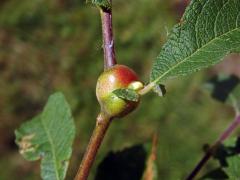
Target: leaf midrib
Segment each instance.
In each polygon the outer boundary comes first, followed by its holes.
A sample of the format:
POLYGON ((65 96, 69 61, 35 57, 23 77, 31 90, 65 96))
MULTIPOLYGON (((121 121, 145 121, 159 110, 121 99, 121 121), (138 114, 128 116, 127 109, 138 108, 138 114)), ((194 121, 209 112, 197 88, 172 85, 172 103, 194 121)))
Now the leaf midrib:
POLYGON ((185 58, 180 62, 172 66, 173 67, 169 69, 164 73, 152 82, 155 84, 157 84, 157 82, 164 78, 164 76, 168 74, 169 72, 173 70, 181 64, 183 63, 196 54, 202 49, 210 44, 214 41, 221 38, 221 37, 226 35, 234 31, 239 29, 239 27, 235 28, 219 36, 214 38, 200 48, 199 48, 189 56, 186 58, 185 58))
POLYGON ((59 175, 57 168, 57 163, 56 165, 57 160, 55 152, 53 149, 55 149, 55 147, 53 143, 53 141, 51 137, 50 133, 47 129, 47 128, 44 123, 42 119, 42 116, 41 118, 41 122, 43 126, 44 130, 45 131, 51 147, 51 151, 53 156, 53 160, 54 166, 56 170, 57 171, 54 171, 56 175, 57 180, 60 180, 59 175))

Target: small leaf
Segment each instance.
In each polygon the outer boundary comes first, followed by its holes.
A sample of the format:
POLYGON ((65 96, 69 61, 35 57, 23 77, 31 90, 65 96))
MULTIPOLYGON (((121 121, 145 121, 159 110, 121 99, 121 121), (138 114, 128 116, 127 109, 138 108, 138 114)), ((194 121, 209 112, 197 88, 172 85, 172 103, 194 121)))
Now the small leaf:
POLYGON ((231 75, 219 74, 219 75, 212 77, 205 85, 206 89, 210 90, 211 94, 211 95, 213 98, 222 102, 226 102, 229 98, 229 96, 233 91, 239 84, 240 82, 239 78, 233 75, 231 75))
POLYGON ((131 89, 127 89, 121 88, 123 89, 117 89, 113 91, 114 94, 118 96, 118 97, 126 100, 131 101, 137 102, 139 100, 139 96, 137 92, 135 90, 131 89))
POLYGON ((204 86, 211 92, 211 96, 215 99, 228 104, 233 105, 238 111, 240 108, 240 79, 237 77, 233 75, 227 75, 221 74, 217 76, 215 76, 209 80, 207 84, 204 86))
POLYGON ((216 149, 214 156, 213 154, 214 159, 218 160, 221 166, 224 167, 228 166, 228 159, 239 154, 240 150, 240 139, 239 137, 237 138, 231 138, 226 140, 224 144, 220 145, 217 150, 216 149))
POLYGON ((20 128, 15 131, 16 138, 16 142, 20 149, 20 153, 22 154, 24 158, 30 161, 41 159, 41 175, 42 179, 47 180, 63 180, 65 177, 72 151, 71 147, 73 143, 75 132, 75 128, 70 108, 64 97, 61 93, 56 93, 51 95, 42 113, 34 118, 30 121, 23 124, 20 128))
MULTIPOLYGON (((111 10, 111 4, 109 0, 91 0, 91 2, 95 5, 100 7, 106 10, 111 10)), ((90 0, 87 0, 88 3, 90 0)))
POLYGON ((239 137, 237 138, 232 138, 228 140, 224 143, 226 147, 226 150, 227 148, 229 153, 226 160, 228 165, 223 167, 224 170, 227 174, 230 180, 234 180, 239 179, 240 175, 240 170, 239 172, 240 166, 240 139, 239 137))
POLYGON ((228 157, 227 163, 228 161, 228 167, 224 168, 230 180, 235 180, 240 178, 240 156, 239 154, 234 156, 233 156, 229 158, 228 157))
POLYGON ((167 41, 163 47, 153 66, 151 74, 150 81, 158 84, 164 80, 177 76, 189 74, 201 69, 206 68, 217 63, 227 55, 234 52, 236 53, 240 52, 240 0, 192 0, 190 4, 187 8, 180 23, 174 26, 169 36, 167 41))
POLYGON ((234 180, 239 179, 240 175, 240 170, 239 172, 240 166, 240 139, 239 137, 237 138, 231 138, 225 141, 225 143, 220 145, 216 150, 213 155, 214 159, 218 161, 220 166, 215 169, 209 171, 201 178, 199 179, 217 179, 215 180, 223 179, 227 179, 234 180))
POLYGON ((153 89, 154 92, 158 94, 158 95, 162 97, 166 94, 166 90, 164 85, 160 84, 159 85, 155 85, 153 89))

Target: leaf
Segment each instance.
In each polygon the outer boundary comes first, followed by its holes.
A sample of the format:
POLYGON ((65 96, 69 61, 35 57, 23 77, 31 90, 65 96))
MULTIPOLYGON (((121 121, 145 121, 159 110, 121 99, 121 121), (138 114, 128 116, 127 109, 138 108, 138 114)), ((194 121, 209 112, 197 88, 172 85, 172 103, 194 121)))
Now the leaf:
POLYGON ((237 156, 233 156, 229 158, 228 159, 228 167, 226 168, 224 168, 226 173, 227 173, 230 180, 235 180, 240 178, 240 155, 235 155, 237 156))
POLYGON ((159 95, 157 96, 159 96, 163 97, 166 93, 166 90, 164 85, 160 84, 155 86, 154 85, 153 91, 159 95))
POLYGON ((71 145, 72 146, 75 134, 75 128, 70 108, 64 97, 61 93, 56 93, 51 95, 42 113, 34 118, 30 121, 23 124, 20 128, 15 131, 16 138, 16 142, 20 149, 20 153, 22 154, 24 158, 30 161, 41 159, 41 175, 42 179, 47 180, 63 180, 65 177, 72 151, 71 145))
POLYGON ((205 86, 211 93, 211 96, 215 99, 224 103, 225 103, 229 104, 233 106, 238 110, 240 109, 240 79, 237 77, 233 75, 228 75, 220 74, 216 76, 215 76, 208 81, 205 86))
MULTIPOLYGON (((91 0, 92 3, 93 4, 107 10, 111 10, 111 4, 109 0, 91 0)), ((87 2, 90 1, 90 0, 87 0, 87 2)))
POLYGON ((118 180, 140 180, 138 179, 147 180, 155 180, 160 179, 156 176, 158 175, 156 162, 157 160, 157 152, 158 134, 154 133, 152 141, 142 144, 138 144, 131 147, 126 148, 120 151, 114 152, 109 152, 100 164, 97 169, 95 180, 113 180, 111 179, 118 180))
POLYGON ((121 88, 122 89, 117 89, 113 91, 114 94, 118 96, 118 97, 126 100, 131 101, 137 102, 139 100, 139 96, 138 94, 135 90, 131 89, 127 89, 121 88))
POLYGON ((230 180, 232 180, 239 179, 240 175, 240 170, 239 172, 240 166, 240 138, 232 138, 230 139, 224 143, 228 149, 229 155, 227 158, 227 166, 223 167, 224 170, 227 174, 230 180))
POLYGON ((95 180, 137 180, 141 179, 142 174, 143 174, 145 162, 147 158, 147 153, 145 147, 142 145, 135 145, 133 146, 125 149, 121 151, 108 153, 107 155, 100 164, 97 169, 95 180))
POLYGON ((218 75, 213 77, 205 84, 205 88, 209 90, 211 93, 211 95, 213 98, 222 102, 226 102, 229 100, 229 96, 232 94, 234 90, 240 83, 240 79, 237 77, 233 75, 230 75, 220 74, 218 75))
POLYGON ((240 52, 240 0, 192 0, 190 4, 187 8, 180 23, 174 26, 169 36, 167 41, 163 47, 153 66, 151 74, 150 81, 158 84, 162 81, 172 77, 189 74, 198 70, 208 67, 217 63, 227 55, 234 52, 240 52))
POLYGON ((218 179, 216 180, 224 179, 228 179, 232 180, 239 179, 240 175, 240 170, 239 172, 240 164, 240 138, 238 137, 239 138, 233 137, 235 138, 231 138, 225 141, 225 143, 218 146, 218 147, 213 155, 214 159, 218 161, 220 166, 215 169, 209 171, 201 178, 199 179, 218 179))

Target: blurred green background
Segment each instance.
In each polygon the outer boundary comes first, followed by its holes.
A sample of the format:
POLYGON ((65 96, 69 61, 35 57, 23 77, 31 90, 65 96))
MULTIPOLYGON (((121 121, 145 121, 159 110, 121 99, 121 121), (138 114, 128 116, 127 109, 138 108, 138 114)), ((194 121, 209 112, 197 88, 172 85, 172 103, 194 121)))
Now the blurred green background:
MULTIPOLYGON (((56 91, 63 91, 72 109, 76 125, 77 133, 74 144, 74 149, 66 179, 73 179, 78 167, 95 123, 95 118, 99 110, 95 94, 95 86, 97 78, 103 69, 103 61, 100 19, 98 11, 95 7, 86 4, 84 0, 2 0, 0 4, 0 180, 13 180, 18 179, 31 180, 40 179, 39 173, 39 162, 27 162, 20 155, 14 141, 14 130, 22 123, 28 120, 41 111, 49 95, 56 91)), ((159 178, 163 180, 171 180, 184 179, 202 155, 202 146, 206 143, 212 143, 234 116, 232 109, 213 100, 208 93, 203 90, 202 86, 209 77, 217 71, 216 68, 196 73, 191 76, 171 80, 166 83, 167 94, 164 98, 158 97, 152 92, 143 98, 141 105, 134 113, 121 120, 117 120, 112 124, 101 148, 91 175, 90 179, 94 179, 97 166, 108 152, 120 150, 135 144, 148 142, 152 137, 153 133, 157 131, 159 135, 158 154, 158 160, 159 178)), ((131 1, 113 0, 113 18, 116 52, 118 63, 130 66, 138 73, 143 81, 147 83, 152 64, 173 25, 178 22, 185 5, 183 1, 177 0, 143 0, 131 1)), ((212 167, 213 163, 208 163, 205 169, 212 167)))

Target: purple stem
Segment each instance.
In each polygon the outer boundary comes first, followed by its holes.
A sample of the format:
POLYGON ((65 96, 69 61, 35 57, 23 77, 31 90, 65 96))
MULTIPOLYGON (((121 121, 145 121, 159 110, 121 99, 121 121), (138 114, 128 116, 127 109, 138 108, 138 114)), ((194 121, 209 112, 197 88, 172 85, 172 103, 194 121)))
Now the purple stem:
MULTIPOLYGON (((94 161, 100 146, 102 143, 104 137, 109 126, 111 122, 111 118, 107 117, 104 113, 100 113, 97 119, 97 123, 90 140, 82 161, 80 165, 79 169, 75 178, 75 180, 87 180, 89 173, 94 161)), ((104 54, 104 70, 106 70, 116 64, 113 35, 112 28, 112 11, 103 9, 100 8, 101 19, 102 23, 103 44, 104 54)), ((109 0, 110 4, 111 3, 113 1, 109 0)))
MULTIPOLYGON (((101 9, 100 11, 102 24, 103 44, 104 54, 104 68, 105 70, 111 67, 117 63, 115 57, 114 43, 112 25, 112 11, 110 10, 105 10, 101 9)), ((110 3, 112 3, 111 0, 110 3)))
POLYGON ((240 123, 240 115, 237 115, 235 119, 230 125, 224 132, 220 137, 216 143, 217 145, 217 143, 221 143, 228 138, 231 134, 236 128, 240 123))
POLYGON ((237 115, 236 117, 228 127, 220 136, 218 139, 209 149, 198 163, 196 166, 186 179, 187 180, 192 180, 196 177, 198 173, 211 157, 214 152, 218 146, 224 142, 238 126, 240 123, 240 115, 237 115))

